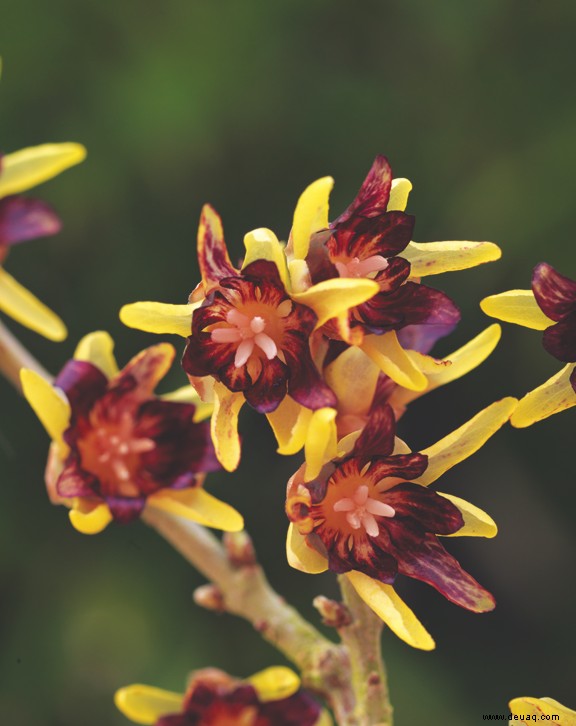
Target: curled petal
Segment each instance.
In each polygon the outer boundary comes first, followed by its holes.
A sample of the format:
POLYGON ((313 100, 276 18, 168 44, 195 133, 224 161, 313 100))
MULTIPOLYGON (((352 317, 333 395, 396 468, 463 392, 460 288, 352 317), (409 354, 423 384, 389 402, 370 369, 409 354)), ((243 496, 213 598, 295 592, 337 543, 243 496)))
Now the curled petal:
POLYGON ((389 199, 387 207, 387 211, 405 211, 407 204, 409 195, 412 188, 412 184, 408 179, 402 178, 397 178, 392 180, 389 199))
POLYGON ((400 345, 395 331, 391 331, 378 336, 372 334, 365 337, 361 347, 365 354, 369 356, 379 368, 383 372, 398 384, 412 390, 423 391, 427 386, 428 382, 425 376, 415 365, 400 345))
POLYGON ((184 704, 184 695, 145 685, 136 684, 119 689, 115 694, 114 701, 116 706, 124 715, 135 723, 152 726, 163 716, 181 712, 184 704))
POLYGON ((120 319, 126 326, 147 332, 162 334, 175 334, 186 338, 191 334, 192 318, 193 311, 201 304, 201 301, 196 303, 183 305, 177 305, 154 302, 140 302, 124 305, 120 311, 120 319))
POLYGON ((411 277, 420 277, 452 271, 467 269, 485 263, 497 260, 501 257, 501 251, 498 246, 490 242, 451 241, 421 243, 411 242, 401 255, 411 263, 411 277))
POLYGON ((104 331, 96 331, 83 337, 78 344, 74 353, 74 359, 88 362, 100 369, 105 376, 109 379, 117 375, 119 369, 113 354, 114 342, 110 335, 104 331))
POLYGON ((3 269, 0 266, 0 309, 21 324, 53 341, 63 341, 67 335, 67 330, 61 319, 3 269))
POLYGON ((278 269, 278 273, 284 287, 288 289, 288 270, 283 246, 279 241, 275 234, 269 229, 261 228, 252 231, 245 235, 244 242, 246 253, 242 267, 242 271, 251 263, 261 260, 265 260, 273 262, 278 269))
POLYGON ((306 541, 306 537, 299 532, 291 521, 288 529, 286 545, 287 560, 290 566, 300 571, 310 574, 319 574, 328 570, 328 561, 326 557, 309 546, 306 541))
POLYGON ((230 261, 225 243, 221 219, 215 210, 209 205, 204 205, 201 215, 197 238, 198 260, 203 281, 206 287, 206 293, 223 278, 238 274, 230 261))
POLYGON ((352 571, 346 575, 360 597, 388 626, 397 636, 413 647, 425 650, 431 650, 435 648, 435 644, 432 638, 410 608, 402 600, 395 591, 393 587, 377 581, 360 572, 352 571))
POLYGON ((163 489, 148 497, 147 505, 166 512, 197 522, 201 525, 230 532, 242 531, 244 524, 242 516, 229 505, 211 495, 200 487, 188 489, 163 489))
POLYGON ((322 408, 315 411, 310 420, 307 433, 305 445, 306 466, 305 471, 305 481, 311 481, 317 477, 324 464, 337 457, 336 409, 330 408, 322 408))
POLYGON ((484 313, 497 319, 537 330, 543 330, 553 324, 554 320, 545 315, 538 305, 532 290, 512 290, 503 293, 486 297, 481 301, 480 306, 484 313))
POLYGON ((332 227, 343 223, 354 215, 371 218, 384 214, 387 210, 390 194, 392 179, 392 174, 390 166, 386 158, 379 154, 375 159, 370 170, 354 200, 344 212, 332 223, 332 227))
POLYGON ((392 453, 394 448, 395 438, 396 424, 393 411, 390 406, 386 406, 376 407, 371 413, 367 422, 354 446, 353 455, 359 457, 367 461, 374 457, 385 457, 392 453))
POLYGON ((289 697, 298 691, 300 687, 300 679, 291 669, 281 666, 270 667, 255 674, 246 679, 255 689, 260 702, 264 702, 280 700, 289 697))
POLYGON ((70 404, 62 392, 33 370, 23 369, 20 372, 23 394, 43 425, 52 440, 57 443, 60 455, 64 458, 67 452, 67 448, 62 437, 64 432, 70 424, 71 410, 70 404))
POLYGON ((263 361, 261 367, 260 373, 249 388, 244 391, 246 401, 256 410, 261 413, 269 413, 275 410, 286 395, 286 391, 288 375, 288 370, 285 364, 276 357, 271 360, 263 361))
MULTIPOLYGON (((519 719, 521 723, 530 723, 536 720, 545 720, 550 722, 554 726, 576 726, 576 712, 567 708, 554 699, 546 698, 519 697, 510 701, 509 705, 512 716, 515 716, 514 723, 519 719), (555 716, 557 720, 551 721, 555 716), (524 716, 526 720, 522 720, 524 716)), ((509 723, 513 723, 512 719, 509 723)))
POLYGON ((106 503, 100 503, 91 508, 84 508, 86 507, 77 508, 77 505, 69 511, 69 519, 74 528, 81 533, 90 535, 99 533, 105 529, 112 520, 112 513, 109 507, 106 503))
POLYGON ((485 512, 467 501, 453 495, 442 493, 437 493, 442 497, 446 498, 455 505, 460 512, 464 521, 464 525, 457 531, 451 534, 444 536, 477 536, 489 538, 493 538, 497 533, 497 526, 490 516, 485 512))
POLYGON ((364 415, 369 409, 373 399, 380 370, 370 358, 360 349, 356 347, 349 347, 324 369, 324 377, 327 383, 337 396, 339 413, 346 415, 364 415))
POLYGON ((241 451, 240 440, 238 433, 238 418, 239 412, 245 401, 244 394, 229 391, 222 383, 216 382, 214 386, 214 411, 211 421, 211 431, 212 439, 218 460, 227 471, 234 471, 239 464, 241 451))
POLYGON ((286 396, 275 411, 267 414, 268 420, 272 428, 278 444, 278 453, 285 455, 291 455, 297 453, 304 445, 307 435, 309 423, 313 415, 311 410, 302 406, 291 398, 286 396))
POLYGON ((506 423, 516 408, 518 402, 515 398, 507 397, 488 406, 466 423, 433 445, 420 452, 428 456, 428 467, 422 476, 418 477, 418 483, 427 485, 435 481, 446 471, 470 456, 482 447, 487 440, 506 423))
POLYGON ((74 417, 88 415, 89 410, 97 399, 104 394, 108 382, 106 377, 102 371, 90 362, 77 360, 70 360, 65 365, 56 378, 53 384, 64 392, 70 404, 74 417))
POLYGON ((571 313, 576 312, 576 282, 558 273, 553 267, 546 263, 541 263, 535 268, 532 279, 532 289, 538 305, 547 316, 556 321, 571 313))
POLYGON ((151 395, 159 381, 166 375, 175 357, 175 349, 171 344, 161 343, 143 350, 131 359, 114 381, 114 386, 121 386, 125 380, 134 379, 141 395, 151 395))
POLYGON ((316 328, 324 324, 330 319, 368 300, 378 293, 379 287, 376 281, 365 278, 333 278, 319 283, 302 292, 293 294, 292 298, 297 302, 313 309, 318 318, 316 328))
POLYGON ((294 258, 304 260, 308 254, 310 239, 313 234, 328 227, 328 202, 330 193, 333 187, 334 181, 331 177, 325 177, 315 181, 304 190, 297 203, 294 215, 291 236, 291 242, 294 258))
POLYGON ((202 400, 199 394, 192 385, 188 385, 175 390, 169 393, 162 395, 161 398, 166 401, 186 403, 192 403, 195 407, 195 411, 193 421, 196 423, 203 421, 211 416, 213 411, 213 405, 211 401, 207 402, 202 400))
POLYGON ((59 144, 47 144, 26 148, 4 156, 2 160, 2 172, 0 176, 0 197, 16 194, 31 188, 56 176, 66 169, 83 161, 86 155, 86 150, 82 145, 75 143, 61 143, 59 144))
POLYGON ((40 237, 56 234, 61 228, 61 222, 56 214, 49 205, 42 201, 19 196, 15 196, 0 200, 0 245, 11 245, 40 237))
POLYGON ((576 405, 576 392, 572 383, 576 368, 575 364, 569 364, 540 386, 527 394, 519 401, 518 405, 511 418, 511 423, 514 427, 521 428, 527 427, 556 413, 576 405))
POLYGON ((554 325, 544 331, 543 338, 543 345, 546 351, 559 360, 563 362, 576 362, 576 312, 573 312, 554 325))

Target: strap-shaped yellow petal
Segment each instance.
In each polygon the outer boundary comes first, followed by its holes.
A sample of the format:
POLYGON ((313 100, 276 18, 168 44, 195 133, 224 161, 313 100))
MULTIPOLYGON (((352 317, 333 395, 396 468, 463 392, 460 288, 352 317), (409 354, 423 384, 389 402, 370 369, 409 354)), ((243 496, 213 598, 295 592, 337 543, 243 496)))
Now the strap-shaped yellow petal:
POLYGON ((353 571, 346 574, 358 594, 362 599, 388 626, 397 636, 413 647, 425 650, 431 650, 435 648, 435 642, 412 611, 397 594, 392 586, 384 584, 371 578, 364 574, 357 571, 353 571))
POLYGON ((234 471, 239 464, 241 453, 241 446, 238 431, 238 419, 239 413, 245 401, 243 394, 231 392, 221 382, 214 382, 214 410, 211 420, 211 433, 213 442, 218 460, 227 471, 234 471))
POLYGON ((464 520, 464 524, 462 528, 452 535, 446 535, 451 537, 464 536, 476 536, 490 538, 496 537, 497 531, 497 525, 487 513, 469 502, 453 495, 440 492, 436 492, 441 496, 448 499, 458 508, 462 515, 464 520))
POLYGON ((289 289, 291 292, 296 293, 302 292, 308 289, 312 285, 311 280, 310 273, 307 262, 302 259, 292 259, 288 261, 288 270, 290 282, 289 289))
POLYGON ((67 335, 66 327, 60 318, 2 268, 0 266, 0 309, 21 324, 53 341, 63 341, 67 335))
POLYGON ((519 718, 525 716, 526 720, 511 720, 510 723, 522 723, 526 724, 531 723, 535 720, 540 721, 543 719, 553 724, 557 724, 563 726, 576 726, 576 711, 567 708, 555 700, 547 697, 542 698, 524 697, 520 697, 514 699, 509 702, 509 706, 511 714, 519 718), (550 720, 554 717, 556 717, 554 721, 550 720))
POLYGON ((284 666, 274 666, 263 670, 253 675, 246 679, 255 689, 261 702, 275 701, 287 698, 294 694, 300 687, 300 678, 291 669, 284 666))
POLYGON ((278 445, 277 453, 284 455, 292 455, 298 452, 304 446, 310 421, 314 413, 309 409, 305 408, 288 396, 286 396, 275 411, 266 415, 275 435, 278 445))
POLYGON ((34 411, 50 437, 56 443, 60 455, 64 457, 67 452, 67 446, 61 437, 70 424, 71 410, 70 405, 63 392, 58 389, 35 371, 23 368, 20 373, 23 394, 34 411))
POLYGON ((79 508, 74 508, 69 511, 69 518, 71 523, 76 530, 83 534, 90 535, 97 534, 104 530, 112 520, 112 515, 107 504, 102 503, 87 511, 79 508))
POLYGON ((212 402, 206 402, 201 399, 197 391, 191 385, 187 385, 161 396, 162 399, 174 402, 190 403, 194 404, 196 408, 193 420, 195 422, 199 422, 204 420, 211 416, 214 407, 212 402))
POLYGON ((317 180, 308 186, 300 196, 295 209, 291 234, 293 249, 293 254, 296 259, 305 259, 308 253, 310 238, 315 232, 328 228, 329 197, 334 184, 333 178, 325 177, 317 180))
POLYGON ((350 347, 325 368, 324 373, 325 381, 337 396, 339 413, 346 415, 362 415, 368 411, 371 405, 380 371, 377 365, 358 347, 350 347))
POLYGON ((119 371, 117 363, 113 353, 114 346, 114 342, 111 336, 105 331, 96 331, 85 336, 80 340, 74 353, 74 359, 90 362, 97 367, 109 378, 114 377, 119 371))
POLYGON ((389 201, 387 207, 387 211, 404 211, 407 205, 409 194, 413 187, 410 181, 405 178, 392 179, 389 201))
POLYGON ((310 481, 317 477, 325 463, 337 457, 337 433, 335 420, 337 413, 335 409, 329 408, 324 408, 314 411, 309 423, 305 446, 305 452, 306 464, 304 477, 305 481, 310 481))
POLYGON ((284 252, 284 247, 272 231, 265 228, 259 228, 246 234, 244 238, 244 243, 246 250, 246 254, 243 262, 242 269, 254 262, 260 260, 265 260, 273 262, 278 269, 282 281, 286 289, 288 289, 289 283, 286 258, 284 252))
POLYGON ((183 709, 184 695, 145 685, 135 684, 120 689, 115 693, 114 700, 116 707, 129 719, 138 724, 152 726, 163 716, 180 713, 183 709))
POLYGON ((532 290, 512 290, 503 293, 487 297, 481 301, 480 306, 484 313, 497 319, 537 330, 543 330, 554 324, 554 321, 547 317, 538 305, 532 290))
POLYGON ((455 241, 443 241, 423 243, 411 242, 400 255, 411 263, 411 277, 420 277, 471 268, 481 264, 497 260, 501 257, 501 250, 496 244, 489 242, 455 241))
POLYGON ((373 280, 362 278, 333 278, 314 285, 303 292, 292 294, 292 298, 297 302, 312 308, 318 317, 317 328, 338 315, 372 298, 379 290, 378 283, 373 280))
POLYGON ((433 445, 420 452, 428 456, 428 467, 422 476, 417 480, 419 484, 428 485, 435 481, 446 471, 470 456, 482 447, 487 440, 507 422, 516 407, 518 400, 512 397, 507 397, 488 406, 463 425, 433 445))
POLYGON ((160 334, 174 334, 186 337, 191 336, 192 313, 201 303, 201 301, 196 303, 180 305, 155 302, 140 302, 124 305, 120 311, 120 319, 126 326, 148 332, 160 334))
POLYGON ((512 425, 517 428, 525 428, 556 413, 576 405, 576 394, 570 383, 570 377, 575 367, 575 363, 570 363, 540 386, 526 394, 520 401, 511 418, 512 425))
POLYGON ((0 197, 23 192, 59 174, 66 169, 83 161, 86 155, 86 150, 82 145, 75 143, 62 143, 58 144, 47 144, 26 148, 4 156, 2 162, 2 171, 0 175, 0 197))
POLYGON ((241 531, 244 526, 243 518, 233 507, 211 495, 200 487, 180 490, 172 489, 163 489, 148 497, 147 505, 172 514, 192 520, 204 526, 231 532, 241 531))
POLYGON ((391 331, 382 335, 369 335, 364 338, 361 348, 374 362, 380 370, 390 377, 396 383, 406 388, 417 391, 424 391, 429 383, 427 379, 400 345, 395 331, 391 331))
POLYGON ((306 543, 305 538, 298 530, 293 523, 290 523, 287 534, 286 547, 287 560, 290 566, 302 572, 309 574, 319 574, 325 572, 328 568, 328 561, 323 555, 309 547, 306 543))

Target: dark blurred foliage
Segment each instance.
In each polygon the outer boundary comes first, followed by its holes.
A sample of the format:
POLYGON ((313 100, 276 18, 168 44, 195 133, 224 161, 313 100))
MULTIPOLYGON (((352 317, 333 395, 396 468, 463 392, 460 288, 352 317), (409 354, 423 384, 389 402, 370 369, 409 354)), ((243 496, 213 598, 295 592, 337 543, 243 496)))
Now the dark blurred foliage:
MULTIPOLYGON (((47 366, 57 371, 83 333, 102 327, 114 334, 121 362, 157 338, 122 328, 116 313, 123 303, 143 299, 183 302, 196 282, 195 234, 201 204, 210 200, 223 216, 227 239, 238 257, 244 232, 266 225, 285 238, 298 194, 314 178, 331 173, 336 179, 332 208, 339 211, 351 200, 377 152, 387 154, 396 174, 414 181, 409 211, 417 216, 416 239, 490 239, 503 246, 502 262, 430 280, 454 296, 463 309, 464 322, 439 353, 458 347, 488 324, 477 304, 487 294, 528 285, 533 265, 545 259, 571 277, 576 276, 574 181, 576 162, 576 97, 574 93, 576 6, 571 0, 393 1, 296 0, 285 2, 182 0, 105 2, 93 0, 1 0, 0 49, 5 64, 0 90, 0 145, 5 152, 46 141, 81 141, 89 148, 88 160, 36 192, 56 206, 66 225, 59 237, 18 247, 8 259, 8 270, 62 315, 70 327, 70 340, 56 346, 11 323, 11 327, 47 366)), ((1 414, 0 443, 0 721, 18 726, 97 726, 127 723, 112 706, 112 691, 125 683, 144 682, 178 690, 190 669, 214 664, 241 677, 282 659, 242 622, 201 611, 192 604, 191 592, 202 579, 145 526, 113 527, 97 538, 79 536, 68 523, 65 510, 50 507, 41 483, 47 440, 30 409, 0 380, 1 414)), ((400 590, 438 640, 432 655, 412 650, 389 633, 383 638, 398 726, 423 723, 474 726, 485 712, 505 712, 510 696, 547 694, 574 707, 575 634, 574 409, 522 432, 506 428, 476 456, 444 477, 441 488, 470 499, 493 514, 502 529, 496 540, 451 540, 447 545, 499 600, 496 612, 481 617, 458 610, 422 584, 402 583, 400 590)), ((242 509, 273 584, 315 620, 310 602, 315 593, 334 593, 331 577, 309 577, 290 570, 284 560, 283 484, 299 462, 278 457, 266 424, 248 411, 243 414, 244 456, 239 473, 212 477, 215 492, 242 509)), ((413 405, 402 423, 402 434, 415 446, 426 446, 502 395, 522 395, 560 367, 542 351, 538 333, 505 325, 503 339, 493 358, 467 377, 413 405)), ((175 370, 171 383, 180 386, 183 377, 175 370)))

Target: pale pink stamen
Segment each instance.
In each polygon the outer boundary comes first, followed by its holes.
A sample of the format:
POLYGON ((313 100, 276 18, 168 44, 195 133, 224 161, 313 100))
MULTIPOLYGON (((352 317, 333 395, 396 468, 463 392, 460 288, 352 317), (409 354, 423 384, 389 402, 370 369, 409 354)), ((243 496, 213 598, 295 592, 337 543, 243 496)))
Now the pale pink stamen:
POLYGON ((228 328, 216 328, 211 331, 211 339, 218 343, 239 343, 236 352, 234 362, 235 367, 239 368, 246 364, 253 352, 256 345, 260 348, 268 360, 272 360, 277 355, 278 351, 276 344, 272 338, 264 332, 266 325, 266 319, 258 315, 250 318, 237 310, 233 309, 226 314, 226 322, 233 326, 228 328))
POLYGON ((385 269, 389 266, 388 260, 384 257, 380 255, 373 255, 361 261, 357 256, 347 262, 334 262, 340 277, 349 277, 353 278, 364 277, 372 273, 381 271, 385 269))
POLYGON ((369 490, 368 485, 359 485, 352 497, 345 497, 334 503, 333 508, 335 512, 346 512, 346 520, 353 529, 359 529, 363 527, 368 535, 372 537, 378 536, 379 528, 375 516, 388 517, 395 517, 395 511, 393 507, 381 501, 368 496, 369 490))
POLYGON ((152 439, 144 438, 138 438, 134 436, 132 415, 128 412, 124 412, 121 417, 114 433, 110 434, 108 429, 100 429, 96 431, 99 449, 101 453, 97 456, 97 460, 102 463, 107 463, 120 481, 127 481, 130 477, 130 470, 126 459, 134 454, 141 454, 155 449, 155 443, 152 439))

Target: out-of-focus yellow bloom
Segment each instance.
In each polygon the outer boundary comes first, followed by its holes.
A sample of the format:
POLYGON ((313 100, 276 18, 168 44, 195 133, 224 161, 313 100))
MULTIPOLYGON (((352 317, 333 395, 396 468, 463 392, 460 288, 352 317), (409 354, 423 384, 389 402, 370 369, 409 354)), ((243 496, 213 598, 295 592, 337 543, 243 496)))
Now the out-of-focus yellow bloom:
POLYGON ((509 721, 510 726, 514 724, 522 723, 529 724, 535 722, 545 721, 545 723, 557 726, 576 726, 576 712, 567 708, 553 699, 546 697, 542 698, 524 697, 512 699, 509 704, 510 712, 513 717, 509 721))
MULTIPOLYGON (((82 145, 73 143, 47 144, 23 149, 0 158, 0 265, 6 255, 10 244, 57 231, 59 224, 54 214, 41 203, 13 196, 44 182, 83 160, 87 153, 82 145), (3 229, 6 233, 9 227, 9 234, 3 239, 3 229)), ((25 326, 52 340, 59 341, 67 336, 66 327, 60 319, 0 266, 0 310, 25 326)))

